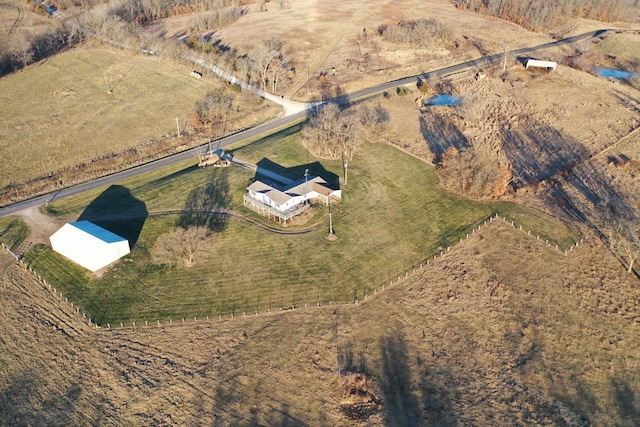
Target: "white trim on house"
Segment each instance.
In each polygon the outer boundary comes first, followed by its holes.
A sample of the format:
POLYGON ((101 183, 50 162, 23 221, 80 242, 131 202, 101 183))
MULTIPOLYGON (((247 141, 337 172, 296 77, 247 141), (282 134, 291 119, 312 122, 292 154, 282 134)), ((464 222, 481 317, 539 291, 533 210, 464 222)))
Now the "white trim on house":
POLYGON ((259 208, 266 213, 285 221, 303 211, 305 202, 312 200, 319 200, 326 205, 329 203, 330 198, 341 200, 341 190, 337 190, 331 189, 323 178, 319 177, 308 177, 281 187, 258 180, 252 183, 247 189, 247 193, 245 196, 245 204, 249 203, 259 208))

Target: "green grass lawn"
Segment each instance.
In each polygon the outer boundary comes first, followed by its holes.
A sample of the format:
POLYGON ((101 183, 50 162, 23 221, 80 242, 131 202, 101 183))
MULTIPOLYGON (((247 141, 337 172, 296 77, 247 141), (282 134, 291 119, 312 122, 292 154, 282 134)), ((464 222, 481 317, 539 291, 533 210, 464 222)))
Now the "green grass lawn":
POLYGON ((0 218, 0 242, 4 243, 9 249, 11 249, 19 245, 24 241, 29 234, 29 229, 27 225, 23 220, 16 218, 0 218))
MULTIPOLYGON (((543 236, 554 236, 558 244, 578 237, 561 222, 511 203, 481 203, 460 198, 441 189, 433 167, 388 145, 363 144, 349 164, 348 186, 342 185, 343 200, 331 208, 338 241, 330 242, 323 237, 328 233, 328 209, 323 206, 314 208, 314 214, 306 224, 288 227, 304 229, 322 223, 318 230, 298 235, 280 235, 243 221, 229 220, 224 231, 214 235, 194 268, 162 267, 150 264, 149 251, 158 236, 173 227, 180 215, 159 213, 184 208, 190 194, 213 180, 227 184, 231 209, 273 227, 278 225, 244 208, 242 198, 253 173, 238 167, 197 169, 193 160, 120 183, 113 197, 109 196, 111 189, 101 189, 51 204, 46 208, 51 215, 75 221, 89 206, 110 213, 125 213, 134 202, 137 211, 149 212, 131 254, 97 277, 75 266, 44 246, 34 247, 25 258, 34 268, 99 323, 136 322, 224 315, 260 312, 317 303, 350 302, 362 298, 437 253, 439 247, 451 246, 495 212, 517 220, 543 236)), ((284 132, 233 152, 237 158, 254 163, 267 159, 286 168, 317 162, 301 145, 298 132, 284 132)), ((321 161, 322 167, 336 176, 341 175, 341 161, 321 161)))

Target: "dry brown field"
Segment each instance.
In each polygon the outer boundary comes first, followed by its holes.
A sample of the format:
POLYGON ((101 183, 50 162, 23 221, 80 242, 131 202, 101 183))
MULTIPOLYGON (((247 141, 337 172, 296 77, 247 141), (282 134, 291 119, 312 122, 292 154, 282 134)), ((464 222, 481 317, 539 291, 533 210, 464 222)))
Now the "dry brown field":
MULTIPOLYGON (((83 179, 83 168, 89 163, 102 161, 101 169, 117 168, 119 163, 123 164, 142 158, 183 149, 193 141, 175 138, 179 126, 182 134, 196 102, 204 97, 208 91, 223 84, 218 80, 210 78, 194 79, 188 65, 177 64, 161 59, 103 47, 80 48, 65 52, 20 72, 0 79, 0 136, 3 161, 0 167, 0 186, 17 185, 78 167, 76 179, 83 179)), ((58 185, 68 185, 74 182, 74 177, 62 175, 58 185)), ((255 110, 255 104, 245 108, 255 110)), ((263 116, 256 110, 256 118, 263 116)))
MULTIPOLYGON (((567 425, 640 425, 640 283, 593 233, 566 256, 498 220, 427 267, 356 304, 317 307, 241 317, 97 329, 3 251, 0 262, 0 425, 147 425, 286 426, 567 425)), ((590 65, 625 67, 639 73, 640 34, 616 33, 598 43, 551 50, 544 55, 561 63, 555 73, 529 73, 507 51, 552 41, 552 35, 531 32, 500 20, 457 11, 447 0, 422 2, 289 0, 290 8, 280 9, 273 0, 264 13, 254 4, 241 20, 215 34, 243 54, 260 38, 282 38, 298 73, 286 94, 298 100, 318 96, 322 83, 348 92, 387 80, 443 67, 488 53, 507 52, 506 75, 489 68, 483 80, 468 72, 433 84, 474 102, 475 108, 459 113, 443 107, 419 109, 420 93, 413 87, 408 95, 383 99, 392 123, 383 140, 429 162, 432 157, 428 141, 435 130, 428 123, 447 123, 460 137, 505 156, 533 179, 508 197, 566 218, 586 215, 613 200, 638 213, 640 206, 640 173, 633 167, 614 167, 611 157, 640 160, 640 99, 637 83, 615 83, 589 73, 590 65), (383 43, 357 45, 363 32, 413 17, 435 17, 453 28, 458 47, 419 50, 383 43), (351 65, 366 49, 375 64, 365 71, 351 65), (503 134, 522 135, 521 145, 504 145, 503 134), (557 202, 572 200, 572 211, 557 202)), ((0 186, 18 183, 155 140, 175 130, 175 116, 183 117, 215 81, 190 79, 190 67, 96 46, 67 52, 0 80, 0 186)), ((565 36, 599 28, 625 26, 581 20, 553 32, 565 36)), ((148 31, 177 35, 189 23, 185 17, 169 18, 148 31)))
POLYGON ((42 33, 51 28, 60 24, 44 13, 34 13, 31 2, 27 2, 20 0, 4 0, 0 2, 0 34, 4 41, 9 44, 14 43, 21 43, 24 39, 33 35, 42 33))
POLYGON ((425 425, 637 425, 640 421, 638 394, 640 281, 625 271, 597 239, 589 238, 566 256, 500 221, 495 222, 429 266, 356 305, 320 307, 210 321, 190 319, 183 324, 94 329, 66 303, 6 255, 1 255, 0 370, 0 425, 98 424, 103 425, 425 425))

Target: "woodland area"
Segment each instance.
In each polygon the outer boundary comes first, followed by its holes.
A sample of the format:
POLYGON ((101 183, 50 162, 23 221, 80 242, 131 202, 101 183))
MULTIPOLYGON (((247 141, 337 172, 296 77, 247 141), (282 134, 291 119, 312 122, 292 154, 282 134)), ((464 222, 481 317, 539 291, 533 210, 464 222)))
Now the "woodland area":
POLYGON ((584 18, 607 22, 631 20, 636 16, 634 8, 638 7, 638 2, 634 0, 558 0, 549 2, 536 0, 454 0, 455 7, 498 17, 517 24, 531 30, 540 31, 556 27, 565 24, 568 18, 584 18))

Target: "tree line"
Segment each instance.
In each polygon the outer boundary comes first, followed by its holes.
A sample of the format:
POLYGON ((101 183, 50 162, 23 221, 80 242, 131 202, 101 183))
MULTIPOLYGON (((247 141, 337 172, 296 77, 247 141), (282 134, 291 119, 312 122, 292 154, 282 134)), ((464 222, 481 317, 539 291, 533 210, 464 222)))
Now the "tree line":
POLYGON ((532 30, 542 30, 562 25, 568 17, 583 18, 597 20, 605 22, 635 20, 638 13, 638 0, 557 0, 553 1, 535 0, 454 0, 454 5, 459 9, 463 9, 498 17, 532 30))
POLYGON ((378 34, 385 41, 398 44, 406 44, 422 48, 431 47, 437 45, 446 45, 454 40, 453 31, 447 26, 435 19, 419 19, 415 20, 407 20, 399 22, 397 25, 388 25, 384 24, 377 27, 378 34))
POLYGON ((49 57, 63 50, 82 42, 85 36, 75 28, 58 26, 39 34, 32 34, 24 38, 10 38, 3 40, 0 39, 0 77, 4 76, 19 70, 28 65, 49 57))

